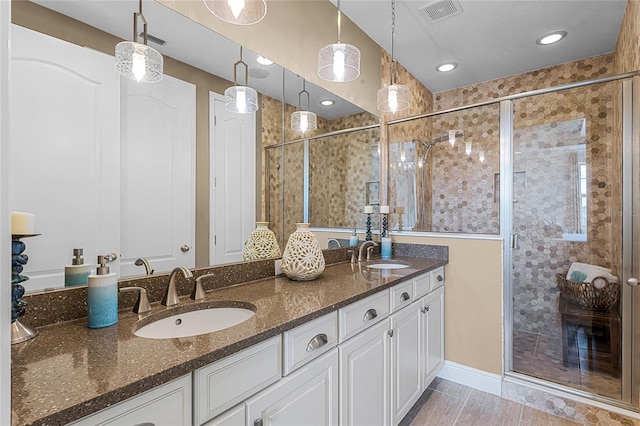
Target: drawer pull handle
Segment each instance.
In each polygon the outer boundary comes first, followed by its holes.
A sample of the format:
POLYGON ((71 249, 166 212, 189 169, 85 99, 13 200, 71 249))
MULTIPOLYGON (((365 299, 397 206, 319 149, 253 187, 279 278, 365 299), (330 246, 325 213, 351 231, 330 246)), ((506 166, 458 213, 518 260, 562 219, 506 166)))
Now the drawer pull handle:
POLYGON ((437 276, 437 281, 440 282, 442 282, 444 280, 442 276, 440 275, 437 276))
POLYGON ((309 341, 308 346, 307 344, 306 350, 307 352, 311 352, 316 350, 324 346, 328 343, 328 339, 326 334, 322 333, 317 335, 309 341))
POLYGON ((403 302, 411 299, 410 295, 407 292, 403 292, 400 298, 401 301, 403 302))
POLYGON ((372 308, 365 312, 363 319, 364 322, 369 321, 376 318, 378 315, 376 310, 372 308))

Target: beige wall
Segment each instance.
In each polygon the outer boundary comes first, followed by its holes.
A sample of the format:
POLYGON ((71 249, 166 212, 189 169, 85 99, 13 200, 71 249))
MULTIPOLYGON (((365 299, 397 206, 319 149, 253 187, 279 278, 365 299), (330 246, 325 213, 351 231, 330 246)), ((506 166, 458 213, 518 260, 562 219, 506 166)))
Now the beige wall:
POLYGON ((227 23, 215 17, 205 6, 201 0, 157 0, 162 4, 207 27, 230 39, 239 43, 255 52, 268 57, 280 65, 304 78, 308 81, 326 89, 367 111, 377 116, 376 95, 380 82, 380 47, 346 17, 342 15, 342 34, 341 41, 357 46, 361 53, 361 74, 358 79, 347 83, 331 83, 321 79, 317 74, 318 51, 324 46, 337 40, 337 9, 327 0, 286 1, 268 1, 268 13, 261 22, 250 26, 240 26, 227 23))
POLYGON ((627 5, 614 52, 614 65, 615 73, 623 73, 635 71, 640 69, 640 51, 637 46, 640 46, 640 0, 628 0, 627 5))

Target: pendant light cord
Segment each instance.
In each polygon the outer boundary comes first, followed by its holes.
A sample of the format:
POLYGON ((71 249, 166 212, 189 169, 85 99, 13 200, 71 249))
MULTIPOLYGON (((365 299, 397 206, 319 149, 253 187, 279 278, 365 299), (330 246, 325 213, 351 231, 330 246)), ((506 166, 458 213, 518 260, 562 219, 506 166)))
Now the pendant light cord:
POLYGON ((338 17, 337 26, 337 43, 340 43, 341 35, 341 17, 340 4, 340 0, 337 0, 338 17))
POLYGON ((392 34, 391 41, 391 54, 390 75, 390 81, 391 85, 395 85, 395 75, 396 67, 394 57, 395 33, 395 0, 391 0, 392 8, 392 15, 391 36, 392 34))

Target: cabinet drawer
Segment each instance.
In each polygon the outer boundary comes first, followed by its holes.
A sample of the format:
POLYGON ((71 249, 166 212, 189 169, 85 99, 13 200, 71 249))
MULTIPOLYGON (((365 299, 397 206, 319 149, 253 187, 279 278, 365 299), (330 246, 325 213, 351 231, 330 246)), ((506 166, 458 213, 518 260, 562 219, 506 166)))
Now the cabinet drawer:
POLYGON ((285 376, 306 363, 331 349, 337 345, 337 311, 302 325, 284 333, 284 374, 285 376))
POLYGON ((191 425, 192 416, 191 405, 191 375, 187 375, 166 384, 162 385, 84 418, 73 424, 75 426, 87 426, 110 425, 114 426, 125 425, 150 424, 158 426, 184 426, 191 425))
POLYGON ((433 290, 444 285, 445 281, 444 267, 440 267, 432 271, 430 271, 430 278, 431 282, 430 287, 430 291, 434 291, 433 290))
POLYGON ((281 351, 282 345, 281 336, 275 337, 199 369, 193 372, 194 386, 194 396, 193 400, 194 414, 194 423, 200 425, 222 413, 281 378, 281 351))
POLYGON ((425 274, 418 277, 414 278, 413 283, 414 281, 414 288, 415 300, 429 293, 431 289, 430 285, 431 281, 431 273, 429 272, 425 274))
POLYGON ((361 331, 378 322, 388 316, 390 307, 389 297, 389 290, 384 290, 338 310, 339 342, 343 342, 361 331))
POLYGON ((391 289, 391 302, 390 306, 391 312, 395 312, 395 311, 411 304, 414 299, 413 280, 397 285, 391 289))

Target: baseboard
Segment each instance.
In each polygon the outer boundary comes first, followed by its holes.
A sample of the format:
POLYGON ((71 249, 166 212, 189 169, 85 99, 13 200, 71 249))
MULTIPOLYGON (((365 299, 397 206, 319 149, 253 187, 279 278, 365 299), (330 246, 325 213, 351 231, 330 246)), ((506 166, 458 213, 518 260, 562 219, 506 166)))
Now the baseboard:
POLYGON ((439 373, 438 377, 471 387, 479 390, 499 396, 502 394, 502 376, 497 374, 487 372, 450 361, 445 361, 443 368, 439 373))

